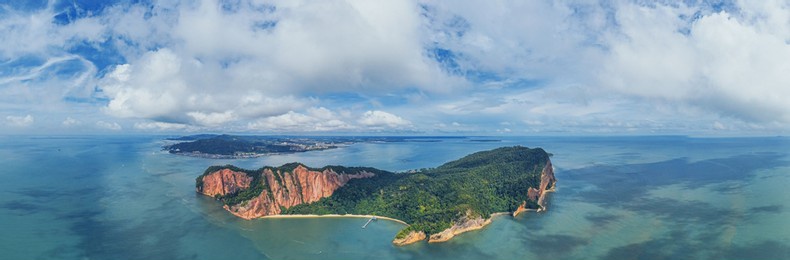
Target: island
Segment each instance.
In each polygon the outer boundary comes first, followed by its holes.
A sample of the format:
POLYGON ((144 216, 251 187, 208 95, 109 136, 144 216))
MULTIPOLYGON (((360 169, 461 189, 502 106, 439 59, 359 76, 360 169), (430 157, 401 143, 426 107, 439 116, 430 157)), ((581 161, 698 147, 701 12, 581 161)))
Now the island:
POLYGON ((396 234, 393 244, 400 246, 428 239, 428 243, 446 241, 463 232, 479 229, 489 224, 494 216, 507 214, 514 216, 526 211, 542 211, 546 209, 546 194, 555 189, 556 181, 549 154, 542 149, 513 146, 478 152, 433 168, 397 173, 366 167, 326 166, 322 168, 312 168, 300 163, 291 163, 276 167, 267 166, 256 170, 243 169, 230 165, 209 167, 203 174, 196 178, 196 192, 218 199, 231 214, 246 219, 292 215, 365 215, 397 220, 408 225, 396 234))

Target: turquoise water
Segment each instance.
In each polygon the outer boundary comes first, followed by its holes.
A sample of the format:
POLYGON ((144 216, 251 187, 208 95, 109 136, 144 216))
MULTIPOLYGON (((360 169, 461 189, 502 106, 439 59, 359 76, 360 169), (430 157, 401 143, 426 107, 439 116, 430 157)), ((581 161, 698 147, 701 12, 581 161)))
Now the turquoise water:
POLYGON ((241 160, 215 160, 171 155, 160 151, 162 137, 0 137, 0 254, 3 259, 544 259, 788 259, 790 251, 790 138, 598 137, 536 137, 500 138, 503 142, 474 142, 469 139, 443 139, 438 142, 362 143, 339 149, 241 160), (484 230, 466 233, 446 243, 392 247, 391 239, 402 226, 394 222, 376 221, 365 229, 359 227, 368 220, 359 218, 328 219, 271 219, 247 221, 236 218, 221 209, 218 203, 194 192, 194 179, 209 165, 230 163, 248 168, 299 161, 315 167, 330 164, 371 166, 396 171, 435 166, 473 152, 508 145, 540 146, 552 153, 559 189, 549 197, 549 212, 499 217, 484 230))

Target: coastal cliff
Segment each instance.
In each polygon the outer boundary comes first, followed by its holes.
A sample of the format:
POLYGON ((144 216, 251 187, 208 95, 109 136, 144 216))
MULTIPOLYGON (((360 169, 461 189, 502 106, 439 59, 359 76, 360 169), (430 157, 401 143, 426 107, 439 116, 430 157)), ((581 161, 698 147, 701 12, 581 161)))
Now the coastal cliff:
MULTIPOLYGON (((556 178, 555 178, 552 164, 550 160, 547 160, 546 164, 541 172, 540 179, 541 180, 538 189, 533 187, 529 187, 527 196, 529 200, 535 202, 539 208, 535 211, 540 212, 546 210, 545 199, 546 194, 554 190, 556 185, 556 178)), ((523 212, 530 210, 527 206, 527 201, 523 201, 522 203, 512 214, 514 217, 523 212)))
POLYGON ((213 197, 217 195, 224 195, 237 192, 243 189, 249 188, 253 178, 242 172, 234 171, 230 169, 222 169, 206 176, 202 180, 203 186, 198 188, 198 192, 213 197))
POLYGON ((263 168, 259 172, 250 174, 229 169, 221 169, 205 174, 201 179, 202 185, 196 188, 198 192, 212 197, 229 195, 250 187, 254 179, 251 175, 258 174, 260 179, 258 185, 262 185, 262 191, 253 198, 234 205, 224 205, 225 209, 237 216, 246 219, 251 219, 271 215, 280 214, 285 209, 304 203, 311 203, 332 195, 334 191, 346 184, 351 179, 367 178, 375 176, 372 172, 361 171, 354 174, 338 173, 331 168, 327 168, 320 171, 309 169, 303 165, 299 164, 290 171, 279 168, 263 168))

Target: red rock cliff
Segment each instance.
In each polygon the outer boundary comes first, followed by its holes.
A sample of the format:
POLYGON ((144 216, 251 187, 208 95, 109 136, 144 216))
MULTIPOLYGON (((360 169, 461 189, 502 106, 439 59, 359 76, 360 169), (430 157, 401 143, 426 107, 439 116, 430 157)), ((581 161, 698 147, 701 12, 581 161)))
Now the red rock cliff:
MULTIPOLYGON (((364 172, 353 174, 337 173, 329 168, 323 171, 312 171, 299 164, 292 172, 275 172, 268 168, 261 172, 263 181, 268 184, 260 195, 252 199, 233 206, 225 206, 226 210, 239 217, 249 219, 272 215, 281 214, 281 207, 287 208, 304 203, 311 203, 332 195, 335 190, 343 186, 351 179, 373 177, 374 173, 364 172)), ((224 182, 225 179, 237 177, 229 177, 234 173, 228 173, 229 170, 221 170, 209 174, 203 177, 203 189, 197 189, 201 193, 211 196, 238 191, 232 187, 242 186, 232 182, 224 182), (218 190, 224 191, 227 193, 213 193, 218 190)), ((245 187, 249 187, 249 181, 253 179, 249 177, 245 187)))
POLYGON ((203 177, 203 183, 202 187, 198 187, 197 191, 206 195, 213 197, 216 195, 223 195, 236 192, 242 189, 245 189, 249 187, 253 178, 245 173, 233 171, 229 169, 222 169, 203 177))
POLYGON ((556 179, 554 175, 553 168, 552 164, 550 160, 548 160, 546 165, 542 171, 541 176, 541 180, 539 190, 539 197, 537 201, 541 208, 538 210, 545 210, 545 205, 544 201, 547 191, 552 191, 555 187, 556 183, 556 179))

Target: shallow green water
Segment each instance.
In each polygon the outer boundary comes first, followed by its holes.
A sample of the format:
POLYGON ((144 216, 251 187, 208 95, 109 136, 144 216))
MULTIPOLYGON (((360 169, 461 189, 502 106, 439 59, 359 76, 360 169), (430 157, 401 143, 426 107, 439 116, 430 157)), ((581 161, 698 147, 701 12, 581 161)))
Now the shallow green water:
POLYGON ((161 137, 118 137, 42 138, 0 136, 0 253, 3 259, 492 259, 786 259, 790 254, 790 140, 781 138, 698 139, 681 137, 579 137, 503 138, 503 142, 473 142, 468 139, 444 139, 439 142, 365 143, 339 149, 241 160, 215 160, 175 156, 159 151, 161 137), (266 219, 247 221, 236 218, 224 211, 216 201, 194 193, 194 179, 209 165, 230 163, 248 168, 299 161, 315 167, 330 164, 370 166, 396 171, 435 166, 475 151, 516 144, 531 147, 541 146, 552 154, 558 180, 558 191, 550 196, 549 212, 499 217, 483 230, 464 234, 446 243, 393 247, 390 240, 402 226, 394 222, 378 221, 363 229, 366 219, 266 219))

